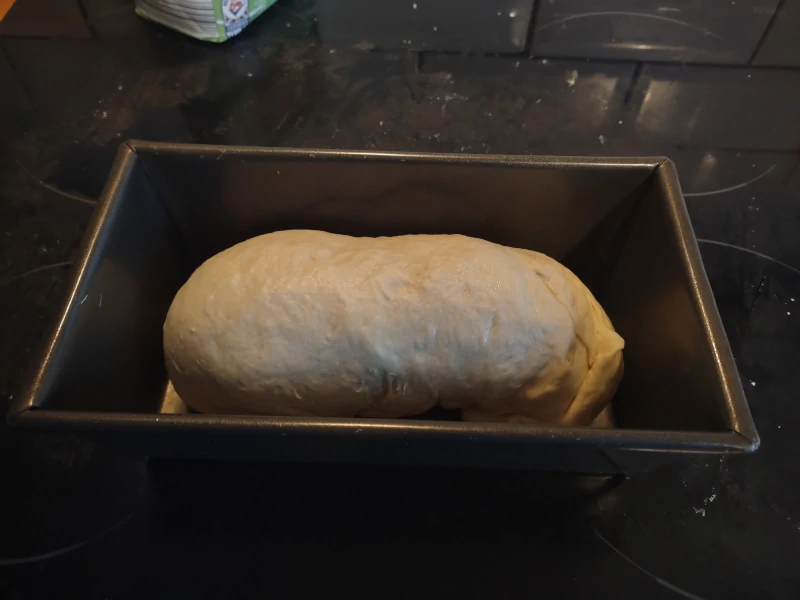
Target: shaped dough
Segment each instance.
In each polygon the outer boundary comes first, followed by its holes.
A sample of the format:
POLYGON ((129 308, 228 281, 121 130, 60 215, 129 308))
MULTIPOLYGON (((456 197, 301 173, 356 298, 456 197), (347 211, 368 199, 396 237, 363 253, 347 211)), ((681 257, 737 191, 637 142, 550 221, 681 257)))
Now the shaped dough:
POLYGON ((526 421, 589 426, 607 407, 622 374, 622 340, 591 293, 569 270, 542 254, 457 235, 416 235, 376 238, 358 238, 315 231, 278 231, 248 240, 212 257, 198 268, 175 296, 164 326, 164 348, 168 373, 178 394, 188 406, 200 412, 335 417, 404 417, 422 413, 437 405, 462 409, 465 420, 526 421))

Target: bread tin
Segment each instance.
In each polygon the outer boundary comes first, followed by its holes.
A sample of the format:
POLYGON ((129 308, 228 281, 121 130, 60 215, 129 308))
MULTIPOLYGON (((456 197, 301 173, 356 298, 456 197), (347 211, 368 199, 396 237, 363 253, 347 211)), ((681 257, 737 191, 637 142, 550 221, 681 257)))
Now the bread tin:
POLYGON ((15 427, 79 433, 141 456, 517 468, 586 473, 627 473, 701 453, 745 453, 757 449, 758 439, 688 217, 674 166, 664 158, 594 158, 406 153, 209 146, 132 141, 122 145, 81 247, 64 307, 27 391, 12 408, 10 420, 15 427), (162 323, 175 292, 204 258, 247 238, 270 231, 295 228, 320 229, 344 234, 377 236, 416 233, 459 233, 549 254, 572 269, 593 291, 626 341, 626 372, 613 404, 619 428, 601 429, 461 422, 443 411, 405 420, 386 420, 205 415, 186 412, 167 383, 162 350, 162 323))

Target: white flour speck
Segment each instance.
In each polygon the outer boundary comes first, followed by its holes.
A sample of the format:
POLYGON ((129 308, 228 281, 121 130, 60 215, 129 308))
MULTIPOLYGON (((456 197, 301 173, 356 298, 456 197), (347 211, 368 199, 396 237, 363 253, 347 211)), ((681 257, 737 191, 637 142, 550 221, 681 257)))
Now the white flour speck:
POLYGON ((695 514, 699 514, 700 516, 705 517, 706 513, 705 509, 701 508, 694 507, 693 509, 695 513, 695 514))
POLYGON ((416 3, 412 3, 412 7, 415 11, 418 7, 418 4, 416 3))
POLYGON ((567 73, 565 79, 566 83, 570 88, 574 86, 578 78, 578 74, 577 70, 572 70, 567 73))
POLYGON ((606 141, 606 139, 604 135, 599 135, 598 138, 601 145, 605 145, 606 141))
POLYGON ((509 16, 510 18, 514 18, 517 16, 517 12, 514 10, 513 10, 509 12, 509 16))
POLYGON ((438 27, 437 26, 433 26, 433 30, 434 32, 438 31, 438 27))
POLYGON ((756 382, 754 381, 750 381, 752 387, 756 387, 756 382))

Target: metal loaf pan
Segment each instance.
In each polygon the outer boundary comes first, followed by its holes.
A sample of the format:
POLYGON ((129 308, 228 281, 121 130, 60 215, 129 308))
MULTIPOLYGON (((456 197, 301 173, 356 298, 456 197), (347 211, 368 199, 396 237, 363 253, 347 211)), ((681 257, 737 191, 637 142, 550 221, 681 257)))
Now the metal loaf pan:
POLYGON ((143 456, 523 468, 592 473, 625 473, 691 454, 752 452, 759 441, 699 254, 673 164, 662 158, 583 158, 414 154, 183 145, 134 141, 122 146, 79 255, 65 306, 30 387, 12 409, 11 422, 24 428, 78 432, 143 456), (613 403, 618 429, 600 429, 459 422, 429 415, 408 420, 382 420, 203 415, 175 412, 162 355, 162 324, 174 294, 202 260, 242 240, 268 231, 301 228, 371 236, 416 233, 463 233, 506 245, 539 250, 565 263, 591 288, 626 341, 626 374, 613 403))

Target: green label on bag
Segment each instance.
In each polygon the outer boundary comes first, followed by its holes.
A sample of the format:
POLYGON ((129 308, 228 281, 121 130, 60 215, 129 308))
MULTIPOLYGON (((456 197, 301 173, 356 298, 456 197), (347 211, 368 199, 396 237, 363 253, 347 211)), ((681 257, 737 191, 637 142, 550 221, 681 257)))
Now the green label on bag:
POLYGON ((249 23, 277 1, 275 0, 136 0, 136 12, 141 16, 181 32, 195 38, 208 41, 221 42, 239 34, 249 23))

